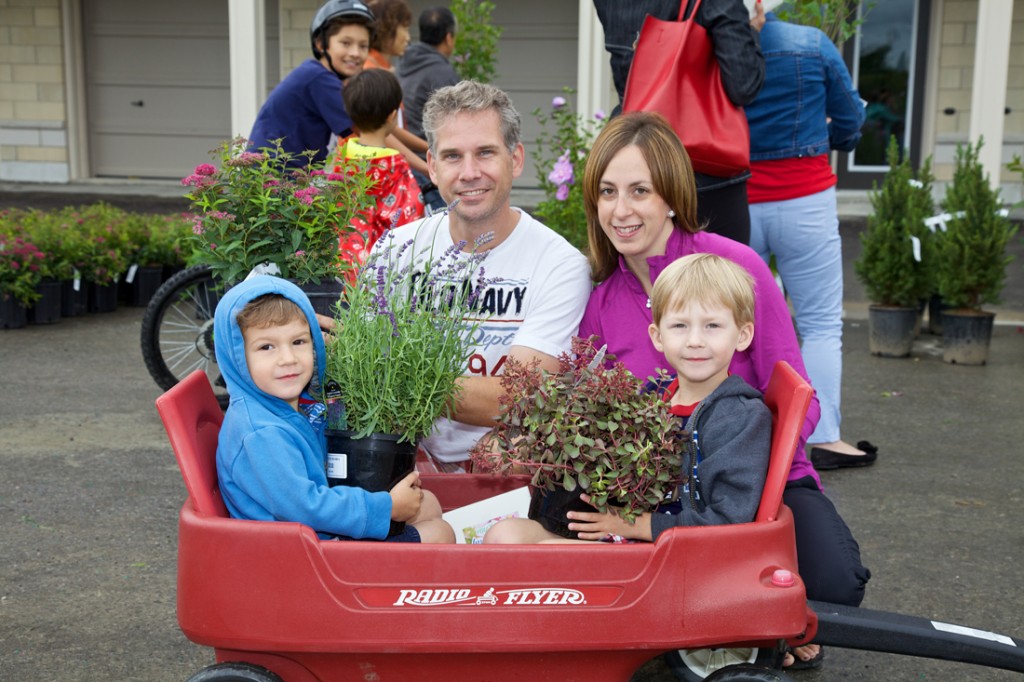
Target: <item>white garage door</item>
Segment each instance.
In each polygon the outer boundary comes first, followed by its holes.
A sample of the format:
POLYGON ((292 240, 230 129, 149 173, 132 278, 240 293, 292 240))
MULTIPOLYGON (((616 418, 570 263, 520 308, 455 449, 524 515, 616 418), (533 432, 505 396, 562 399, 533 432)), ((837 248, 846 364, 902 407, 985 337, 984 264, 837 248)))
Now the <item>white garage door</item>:
MULTIPOLYGON (((136 0, 83 0, 83 19, 90 169, 93 176, 180 178, 189 173, 196 164, 209 160, 209 151, 237 132, 230 129, 228 13, 227 0, 176 0, 172 2, 140 2, 136 0)), ((268 77, 276 83, 278 67, 277 3, 268 2, 268 77)))
MULTIPOLYGON (((532 112, 539 108, 549 111, 552 98, 561 94, 564 87, 575 87, 577 74, 578 20, 579 3, 565 0, 496 0, 492 23, 504 29, 499 43, 496 84, 509 94, 523 119, 523 136, 527 154, 527 166, 515 186, 520 187, 538 187, 531 153, 535 150, 535 140, 540 128, 532 112)), ((442 4, 436 0, 410 0, 413 12, 412 31, 414 40, 418 40, 418 16, 423 9, 442 4)))

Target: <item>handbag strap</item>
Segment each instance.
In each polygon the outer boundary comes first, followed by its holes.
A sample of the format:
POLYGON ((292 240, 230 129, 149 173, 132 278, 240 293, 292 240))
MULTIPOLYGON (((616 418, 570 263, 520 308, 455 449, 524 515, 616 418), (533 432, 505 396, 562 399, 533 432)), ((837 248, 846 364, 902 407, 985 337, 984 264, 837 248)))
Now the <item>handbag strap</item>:
POLYGON ((681 0, 680 9, 677 21, 680 22, 684 21, 686 16, 693 18, 698 10, 700 5, 701 0, 681 0), (693 3, 689 13, 685 12, 689 3, 693 3))

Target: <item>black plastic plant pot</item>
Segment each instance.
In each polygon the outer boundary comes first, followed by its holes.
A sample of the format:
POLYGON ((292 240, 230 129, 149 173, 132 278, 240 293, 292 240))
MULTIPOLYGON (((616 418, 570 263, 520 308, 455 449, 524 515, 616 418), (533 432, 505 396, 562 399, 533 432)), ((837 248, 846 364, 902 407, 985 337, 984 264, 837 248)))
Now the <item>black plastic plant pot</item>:
POLYGON ((943 358, 946 363, 969 365, 983 365, 987 362, 993 329, 995 314, 990 312, 966 310, 947 310, 942 313, 943 358))
POLYGON ((98 282, 93 282, 88 285, 89 296, 88 305, 88 312, 93 313, 107 313, 116 312, 118 305, 118 300, 119 288, 117 283, 111 282, 100 283, 98 282))
POLYGON ((529 518, 538 522, 548 531, 557 535, 572 539, 578 539, 577 533, 568 528, 569 521, 566 517, 567 511, 595 512, 595 508, 585 502, 579 497, 584 491, 577 487, 570 491, 558 486, 553 492, 542 488, 531 488, 531 503, 528 513, 529 518))
POLYGON ((62 286, 61 301, 61 317, 74 317, 86 314, 88 310, 88 284, 82 280, 78 280, 78 288, 76 289, 74 280, 65 280, 61 282, 62 286))
POLYGON ((37 285, 36 289, 41 296, 28 311, 28 323, 37 325, 57 323, 60 319, 62 303, 62 285, 58 280, 44 279, 37 285))
POLYGON ((315 312, 330 317, 335 317, 335 308, 338 304, 344 290, 344 284, 336 281, 324 281, 319 284, 309 283, 298 284, 310 300, 315 312))
POLYGON ((137 268, 128 290, 128 306, 143 307, 148 305, 150 300, 163 282, 163 266, 143 266, 137 268))
MULTIPOLYGON (((417 447, 415 443, 399 443, 397 434, 372 434, 364 438, 355 438, 352 431, 327 429, 326 433, 328 454, 327 469, 328 484, 332 486, 343 485, 358 487, 373 492, 389 491, 393 486, 415 469, 417 447)), ((389 535, 396 535, 404 531, 404 524, 392 521, 389 535)))

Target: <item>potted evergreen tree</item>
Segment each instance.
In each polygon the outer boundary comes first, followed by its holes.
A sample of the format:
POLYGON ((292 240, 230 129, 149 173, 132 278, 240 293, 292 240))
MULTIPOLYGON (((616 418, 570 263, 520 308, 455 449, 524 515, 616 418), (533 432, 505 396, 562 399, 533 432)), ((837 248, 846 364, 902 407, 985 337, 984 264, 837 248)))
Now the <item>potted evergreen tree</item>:
POLYGON ((907 158, 900 160, 898 146, 894 136, 890 141, 887 152, 890 169, 880 189, 873 191, 869 197, 874 211, 869 217, 867 230, 860 235, 863 248, 862 255, 854 264, 856 274, 864 285, 873 304, 869 307, 869 347, 872 354, 888 357, 905 357, 910 354, 918 325, 918 303, 930 294, 929 274, 924 259, 931 242, 923 221, 932 214, 930 160, 926 162, 916 179, 907 158))
POLYGON ((1004 283, 1006 266, 1013 258, 1006 253, 1008 243, 1016 231, 1001 203, 999 190, 992 187, 979 160, 983 139, 975 145, 958 146, 953 181, 947 188, 942 208, 953 216, 937 245, 936 279, 939 293, 950 308, 943 312, 943 359, 949 363, 980 365, 987 361, 995 313, 982 310, 982 305, 997 303, 1004 283))

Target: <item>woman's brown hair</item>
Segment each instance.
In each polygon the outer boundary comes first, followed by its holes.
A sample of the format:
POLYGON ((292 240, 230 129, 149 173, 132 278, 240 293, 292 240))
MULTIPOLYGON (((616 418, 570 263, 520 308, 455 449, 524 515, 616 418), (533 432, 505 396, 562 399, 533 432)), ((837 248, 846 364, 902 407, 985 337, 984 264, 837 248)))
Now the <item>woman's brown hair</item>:
POLYGON ((677 135, 663 116, 653 112, 629 112, 613 118, 598 135, 586 161, 583 182, 584 207, 587 221, 589 256, 594 282, 602 282, 612 274, 617 266, 619 254, 603 231, 598 218, 598 205, 601 181, 612 158, 627 146, 634 145, 639 148, 650 170, 654 191, 665 201, 675 214, 673 221, 676 227, 692 233, 699 231, 696 208, 696 185, 690 160, 677 135))

